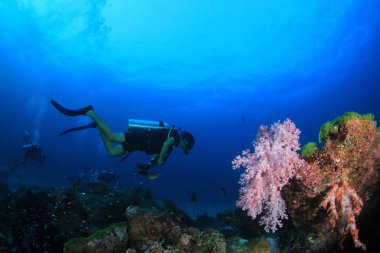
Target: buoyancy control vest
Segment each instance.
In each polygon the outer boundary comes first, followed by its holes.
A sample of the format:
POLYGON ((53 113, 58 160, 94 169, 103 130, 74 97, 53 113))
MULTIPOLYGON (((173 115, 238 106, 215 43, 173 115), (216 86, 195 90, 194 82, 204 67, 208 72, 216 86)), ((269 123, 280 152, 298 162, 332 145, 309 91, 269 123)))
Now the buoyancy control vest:
POLYGON ((145 120, 129 119, 128 128, 128 133, 132 134, 135 136, 139 136, 141 141, 143 142, 144 150, 147 154, 156 154, 160 152, 163 143, 172 136, 175 138, 176 144, 178 144, 180 137, 177 130, 173 127, 166 123, 162 121, 151 121, 145 120))

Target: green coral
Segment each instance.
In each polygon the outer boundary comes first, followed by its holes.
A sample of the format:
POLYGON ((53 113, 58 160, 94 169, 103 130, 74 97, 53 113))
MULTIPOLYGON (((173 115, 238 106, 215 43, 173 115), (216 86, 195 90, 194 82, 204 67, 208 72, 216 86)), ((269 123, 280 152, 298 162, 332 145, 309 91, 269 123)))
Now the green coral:
POLYGON ((202 232, 201 233, 199 238, 194 246, 194 252, 205 253, 212 252, 225 253, 226 251, 226 243, 224 237, 219 231, 211 229, 207 229, 202 232))
POLYGON ((76 252, 85 252, 85 250, 87 247, 86 245, 89 240, 87 238, 83 237, 79 238, 74 238, 70 240, 64 244, 64 253, 72 252, 74 248, 75 250, 76 248, 76 252))
POLYGON ((308 157, 314 153, 314 152, 317 148, 317 143, 313 142, 310 142, 308 143, 302 147, 301 153, 301 157, 304 158, 308 157))
POLYGON ((319 142, 325 142, 328 136, 331 134, 337 133, 339 129, 339 126, 344 125, 345 122, 352 119, 367 120, 373 120, 376 126, 376 122, 374 119, 374 115, 370 113, 361 115, 355 112, 348 112, 344 114, 344 115, 337 118, 335 120, 324 123, 321 128, 319 134, 319 142))
POLYGON ((124 222, 120 223, 116 223, 111 225, 104 229, 97 229, 93 231, 92 232, 90 236, 86 237, 84 237, 74 238, 68 241, 64 244, 64 253, 72 252, 76 252, 81 253, 88 252, 88 243, 96 239, 101 238, 107 234, 107 232, 111 231, 118 227, 125 227, 129 224, 127 222, 124 222))

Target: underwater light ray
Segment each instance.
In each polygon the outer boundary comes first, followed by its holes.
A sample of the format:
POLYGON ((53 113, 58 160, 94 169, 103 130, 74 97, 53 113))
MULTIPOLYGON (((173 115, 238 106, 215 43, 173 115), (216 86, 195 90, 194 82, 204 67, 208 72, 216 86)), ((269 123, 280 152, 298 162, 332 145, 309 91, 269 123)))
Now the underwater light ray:
MULTIPOLYGON (((110 39, 110 49, 119 53, 118 65, 114 66, 121 78, 126 72, 125 82, 137 82, 178 87, 200 86, 204 80, 210 80, 222 72, 227 86, 229 81, 251 76, 269 80, 289 75, 309 75, 336 67, 343 57, 349 58, 353 50, 357 52, 367 39, 358 32, 361 20, 352 19, 359 8, 370 8, 356 1, 332 1, 314 2, 292 1, 285 3, 278 1, 270 1, 264 3, 241 1, 237 2, 221 1, 216 5, 207 0, 201 3, 184 1, 183 7, 171 5, 172 1, 161 1, 164 11, 153 12, 149 8, 145 9, 136 1, 128 1, 128 5, 106 8, 105 13, 112 17, 106 21, 112 28, 110 39), (165 72, 159 74, 148 71, 160 67, 157 65, 165 66, 165 72), (133 79, 133 72, 141 73, 145 80, 133 79), (353 33, 356 38, 355 43, 351 39, 353 33), (120 20, 125 20, 121 26, 120 20), (122 12, 124 19, 120 18, 122 12), (299 71, 301 67, 305 71, 299 71)), ((251 84, 241 84, 250 86, 255 85, 254 78, 251 84)), ((217 82, 218 87, 223 82, 217 82)))
POLYGON ((292 0, 284 2, 275 0, 267 1, 192 1, 188 0, 178 1, 169 0, 155 1, 119 0, 77 1, 20 0, 12 3, 4 3, 0 5, 1 20, 3 24, 0 43, 2 51, 12 51, 25 70, 54 68, 60 73, 82 80, 82 75, 88 75, 99 69, 103 69, 105 74, 110 76, 115 84, 123 84, 134 87, 144 87, 151 86, 170 89, 254 89, 261 86, 282 84, 272 84, 276 80, 307 77, 330 71, 337 71, 356 57, 360 57, 360 53, 373 34, 380 19, 373 16, 376 12, 375 1, 311 1, 292 0))

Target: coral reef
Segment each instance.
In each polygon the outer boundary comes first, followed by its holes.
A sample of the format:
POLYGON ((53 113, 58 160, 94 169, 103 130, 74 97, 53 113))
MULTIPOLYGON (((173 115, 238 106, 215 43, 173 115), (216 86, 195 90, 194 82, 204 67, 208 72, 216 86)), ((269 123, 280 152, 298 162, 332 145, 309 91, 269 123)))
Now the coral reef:
POLYGON ((280 251, 277 245, 276 241, 271 238, 261 237, 256 238, 251 240, 247 240, 239 237, 232 237, 227 239, 227 247, 228 245, 227 252, 230 253, 279 253, 280 251))
POLYGON ((368 203, 374 200, 374 195, 379 178, 380 144, 380 135, 376 130, 376 123, 371 114, 361 115, 354 113, 346 113, 346 114, 322 126, 319 137, 323 144, 322 148, 313 147, 313 152, 309 152, 305 158, 307 164, 299 170, 291 184, 285 187, 285 197, 294 226, 299 231, 298 244, 293 247, 293 251, 297 252, 300 247, 307 248, 312 252, 327 252, 338 245, 343 250, 345 240, 350 234, 354 246, 365 251, 366 245, 361 242, 357 225, 357 221, 359 216, 368 203))
POLYGON ((0 252, 62 252, 64 243, 70 239, 76 237, 84 237, 89 236, 90 232, 96 230, 106 227, 113 223, 117 223, 125 221, 124 211, 127 205, 137 205, 148 208, 154 207, 160 211, 165 210, 171 212, 182 219, 185 223, 192 221, 183 212, 176 208, 172 202, 164 201, 154 197, 150 192, 140 188, 122 189, 115 191, 108 192, 108 194, 82 194, 71 189, 65 189, 51 188, 45 189, 33 187, 21 188, 14 192, 10 191, 5 183, 0 182, 0 252))
MULTIPOLYGON (((380 164, 380 134, 376 128, 376 123, 372 114, 361 115, 353 112, 349 112, 340 117, 323 125, 320 130, 319 139, 322 143, 321 148, 314 142, 306 144, 301 151, 300 157, 296 152, 299 148, 298 138, 300 133, 293 123, 288 120, 281 124, 276 122, 269 131, 267 127, 261 127, 257 138, 254 144, 255 152, 245 151, 233 161, 233 168, 244 167, 246 171, 242 174, 240 183, 242 186, 237 206, 247 211, 247 215, 254 219, 261 214, 260 224, 264 224, 267 233, 270 229, 275 233, 277 226, 282 227, 280 220, 287 217, 285 210, 287 206, 292 226, 288 226, 288 233, 280 233, 280 248, 284 238, 293 238, 288 249, 289 252, 334 252, 338 250, 354 249, 363 251, 377 249, 377 242, 370 242, 367 246, 362 240, 358 229, 365 221, 366 217, 372 217, 379 205, 380 186, 379 182, 380 164)), ((244 217, 234 215, 224 215, 227 224, 234 223, 242 232, 255 230, 244 227, 244 217)))
POLYGON ((223 235, 218 230, 207 228, 199 229, 191 225, 201 223, 192 221, 184 212, 180 210, 170 201, 163 201, 155 197, 150 192, 140 188, 122 189, 104 194, 82 194, 69 189, 61 189, 23 188, 13 192, 8 189, 6 184, 0 182, 0 252, 102 252, 133 252, 137 253, 144 252, 206 252, 226 252, 226 243, 223 235))
POLYGON ((125 212, 129 225, 129 232, 131 239, 131 245, 135 248, 137 252, 142 252, 146 249, 148 245, 154 242, 162 247, 167 252, 197 252, 201 253, 212 252, 220 252, 222 253, 226 251, 226 244, 223 235, 218 231, 211 229, 207 229, 200 231, 193 227, 187 227, 181 217, 165 212, 159 212, 156 210, 148 210, 135 206, 129 206, 125 212))
POLYGON ((114 224, 107 228, 103 230, 98 230, 92 233, 89 237, 77 238, 72 239, 64 244, 64 253, 106 253, 121 252, 125 252, 128 247, 128 243, 129 237, 126 223, 120 223, 118 224, 114 224))
POLYGON ((193 253, 221 253, 226 252, 226 243, 223 235, 219 232, 212 229, 208 229, 201 231, 195 228, 185 226, 183 221, 172 213, 163 212, 153 209, 145 209, 135 206, 129 206, 126 211, 127 223, 116 224, 100 232, 97 232, 86 238, 75 238, 65 244, 65 253, 108 252, 118 253, 131 252, 154 253, 164 252, 169 253, 193 253))

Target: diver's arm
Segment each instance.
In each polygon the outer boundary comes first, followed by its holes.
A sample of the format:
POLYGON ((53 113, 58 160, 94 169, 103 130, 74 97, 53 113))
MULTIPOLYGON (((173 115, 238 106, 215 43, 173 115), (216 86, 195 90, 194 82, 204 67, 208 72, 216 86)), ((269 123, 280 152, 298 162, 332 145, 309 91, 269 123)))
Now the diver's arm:
POLYGON ((157 166, 160 166, 164 164, 166 157, 166 155, 170 150, 174 144, 175 140, 175 138, 173 137, 171 137, 165 141, 162 147, 159 156, 158 154, 157 166))
POLYGON ((168 153, 170 153, 171 149, 174 144, 175 140, 174 137, 170 137, 170 138, 166 140, 163 144, 161 148, 160 153, 151 158, 151 160, 148 166, 151 167, 160 166, 164 164, 167 157, 168 153))

